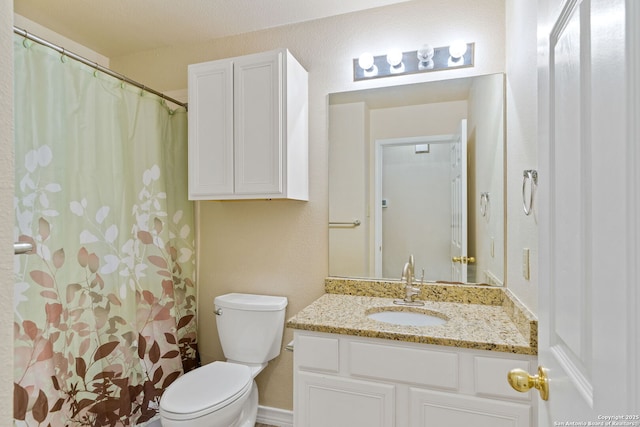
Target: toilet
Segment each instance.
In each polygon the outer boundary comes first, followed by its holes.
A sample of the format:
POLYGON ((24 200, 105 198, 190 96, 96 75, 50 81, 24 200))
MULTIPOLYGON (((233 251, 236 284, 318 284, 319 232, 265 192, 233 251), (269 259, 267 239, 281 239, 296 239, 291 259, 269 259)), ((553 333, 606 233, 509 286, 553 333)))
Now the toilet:
POLYGON ((214 301, 219 337, 226 361, 216 361, 193 370, 180 377, 165 390, 160 402, 160 419, 163 427, 254 427, 258 405, 258 391, 254 379, 266 366, 269 361, 279 355, 281 349, 285 311, 288 302, 286 297, 233 293, 216 297, 214 301))

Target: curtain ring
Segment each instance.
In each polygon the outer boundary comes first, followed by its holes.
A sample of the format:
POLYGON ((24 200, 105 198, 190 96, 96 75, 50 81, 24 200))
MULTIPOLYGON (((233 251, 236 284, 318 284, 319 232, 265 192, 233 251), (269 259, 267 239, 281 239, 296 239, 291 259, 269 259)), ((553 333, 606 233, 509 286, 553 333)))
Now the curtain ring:
POLYGON ((525 170, 523 173, 523 183, 522 187, 523 207, 525 215, 529 216, 532 213, 535 189, 537 186, 537 170, 525 170), (527 201, 526 192, 527 182, 529 182, 529 187, 530 187, 528 200, 527 201))
POLYGON ((24 38, 22 43, 24 47, 28 49, 30 47, 29 42, 29 35, 27 31, 25 29, 24 34, 24 38))
POLYGON ((60 59, 62 63, 66 63, 66 51, 63 47, 62 50, 62 51, 60 59))

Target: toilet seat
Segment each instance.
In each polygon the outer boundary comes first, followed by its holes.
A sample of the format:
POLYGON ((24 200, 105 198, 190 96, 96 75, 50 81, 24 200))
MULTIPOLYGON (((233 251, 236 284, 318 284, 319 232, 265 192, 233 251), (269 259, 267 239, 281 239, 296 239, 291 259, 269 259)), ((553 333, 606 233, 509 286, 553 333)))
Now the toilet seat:
POLYGON ((191 371, 180 377, 166 390, 161 399, 160 406, 161 412, 168 418, 176 420, 191 419, 203 416, 226 407, 250 392, 253 381, 250 368, 248 366, 224 362, 214 362, 191 371))

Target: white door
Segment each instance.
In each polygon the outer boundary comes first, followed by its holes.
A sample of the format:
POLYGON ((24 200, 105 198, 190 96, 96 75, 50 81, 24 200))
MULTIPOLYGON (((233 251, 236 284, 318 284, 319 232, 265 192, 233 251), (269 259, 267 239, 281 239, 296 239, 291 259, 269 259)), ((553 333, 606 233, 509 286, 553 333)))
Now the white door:
POLYGON ((547 370, 549 381, 549 399, 539 404, 539 425, 598 425, 640 425, 638 345, 638 270, 639 194, 637 130, 638 80, 638 12, 639 2, 633 0, 540 0, 538 22, 539 60, 539 135, 540 145, 539 204, 540 232, 539 343, 539 364, 547 370), (613 416, 623 417, 613 421, 631 424, 605 424, 613 416))
POLYGON ((468 232, 467 209, 467 120, 461 120, 460 131, 455 143, 451 144, 451 236, 450 248, 451 268, 451 280, 459 282, 467 282, 467 261, 468 241, 467 236, 468 232))

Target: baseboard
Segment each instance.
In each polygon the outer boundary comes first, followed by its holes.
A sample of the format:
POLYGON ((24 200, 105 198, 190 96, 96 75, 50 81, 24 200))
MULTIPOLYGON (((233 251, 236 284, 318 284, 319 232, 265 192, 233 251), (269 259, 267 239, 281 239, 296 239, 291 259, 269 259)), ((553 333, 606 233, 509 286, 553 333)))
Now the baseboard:
POLYGON ((258 423, 276 426, 279 427, 293 427, 293 412, 289 410, 285 410, 277 408, 263 406, 259 405, 256 420, 258 423))

